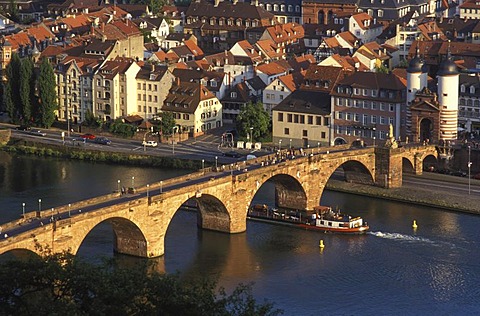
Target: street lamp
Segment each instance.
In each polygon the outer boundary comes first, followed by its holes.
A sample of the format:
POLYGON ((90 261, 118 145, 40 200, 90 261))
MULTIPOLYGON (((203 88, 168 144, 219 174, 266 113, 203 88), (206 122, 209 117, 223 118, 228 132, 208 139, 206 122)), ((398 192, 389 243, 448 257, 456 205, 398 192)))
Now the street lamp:
POLYGON ((160 193, 163 193, 163 181, 160 181, 160 193))
POLYGON ((134 181, 135 177, 133 175, 132 177, 132 189, 134 189, 134 181))
POLYGON ((175 153, 175 133, 178 132, 178 126, 174 126, 173 129, 173 133, 172 148, 172 155, 176 154, 175 153))
POLYGON ((318 152, 319 154, 320 152, 320 142, 317 142, 318 152))
POLYGON ((68 207, 68 216, 71 217, 71 205, 69 202, 68 207))
POLYGON ((375 144, 376 138, 374 135, 373 140, 373 145, 375 148, 375 144))
POLYGON ((120 187, 120 185, 121 181, 119 180, 117 180, 117 187, 119 194, 121 192, 120 187))
POLYGON ((232 178, 233 176, 233 164, 231 164, 230 167, 231 173, 232 178))
POLYGON ((292 144, 292 139, 289 139, 289 149, 293 148, 292 147, 291 142, 292 144))
POLYGON ((253 127, 250 127, 250 140, 253 145, 253 127))
POLYGON ((25 217, 25 203, 22 203, 22 216, 25 217))
POLYGON ((215 171, 217 171, 218 167, 218 156, 215 156, 215 171))
POLYGON ((147 193, 147 202, 149 198, 149 184, 146 185, 147 190, 146 195, 147 193))
POLYGON ((468 146, 468 181, 469 179, 468 186, 468 190, 470 196, 471 190, 471 164, 472 166, 471 157, 471 146, 468 146))
POLYGON ((202 161, 202 172, 205 173, 204 167, 204 163, 205 161, 203 158, 202 161))
POLYGON ((40 213, 41 209, 41 204, 42 200, 40 199, 38 199, 38 210, 40 213))
POLYGON ((279 150, 281 151, 282 138, 281 140, 280 138, 279 143, 279 150))

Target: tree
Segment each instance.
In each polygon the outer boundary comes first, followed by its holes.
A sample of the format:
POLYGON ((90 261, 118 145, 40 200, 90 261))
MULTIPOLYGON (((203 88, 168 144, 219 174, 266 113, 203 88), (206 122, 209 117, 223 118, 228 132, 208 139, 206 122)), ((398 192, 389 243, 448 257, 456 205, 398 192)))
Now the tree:
POLYGON ((236 125, 237 129, 242 136, 247 137, 247 135, 251 135, 254 139, 258 139, 268 133, 270 125, 270 116, 264 108, 262 103, 258 102, 254 104, 250 102, 242 108, 236 120, 236 125))
POLYGON ((53 123, 55 119, 55 111, 58 110, 55 78, 53 69, 49 61, 45 58, 41 63, 40 68, 38 82, 39 95, 40 115, 39 119, 40 119, 39 125, 49 128, 53 123))
POLYGON ((169 135, 173 134, 173 128, 176 124, 174 117, 172 112, 162 112, 160 115, 160 121, 156 127, 161 133, 163 135, 169 135))
POLYGON ((389 69, 384 65, 383 64, 379 66, 375 66, 374 71, 375 69, 375 72, 379 73, 383 73, 387 74, 389 73, 389 69))
POLYGON ((7 79, 5 90, 5 102, 6 110, 9 116, 13 123, 19 123, 22 119, 22 113, 20 95, 20 77, 17 75, 20 73, 22 65, 21 64, 21 60, 18 54, 13 53, 10 63, 6 66, 6 81, 7 79))
POLYGON ((282 311, 273 309, 272 303, 258 304, 253 297, 250 286, 239 285, 230 296, 223 289, 217 290, 216 282, 205 280, 190 282, 181 281, 178 275, 162 275, 148 270, 148 265, 139 265, 129 269, 116 267, 113 261, 107 261, 99 265, 95 265, 83 262, 69 253, 51 254, 47 252, 41 256, 32 255, 24 260, 7 261, 0 263, 0 314, 5 315, 175 315, 278 315, 282 311))
POLYGON ((32 119, 32 109, 33 93, 31 89, 34 88, 35 77, 34 76, 34 66, 32 60, 29 58, 24 58, 21 63, 20 74, 19 91, 21 104, 22 122, 24 124, 28 124, 32 119))
POLYGON ((123 122, 121 118, 117 118, 114 122, 110 124, 109 131, 112 133, 120 135, 124 137, 131 137, 135 135, 136 131, 136 127, 129 124, 123 122))

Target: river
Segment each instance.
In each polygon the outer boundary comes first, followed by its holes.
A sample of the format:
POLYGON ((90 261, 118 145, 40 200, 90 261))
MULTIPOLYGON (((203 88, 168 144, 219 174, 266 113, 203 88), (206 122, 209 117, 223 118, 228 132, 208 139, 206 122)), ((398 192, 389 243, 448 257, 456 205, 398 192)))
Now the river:
MULTIPOLYGON (((480 217, 330 191, 325 191, 322 197, 322 204, 340 207, 344 212, 364 217, 371 225, 371 232, 362 236, 349 236, 326 234, 248 221, 246 233, 231 235, 197 229, 195 213, 180 210, 172 221, 166 236, 164 256, 151 260, 159 272, 173 273, 178 271, 185 279, 208 275, 217 279, 228 291, 240 283, 253 283, 254 296, 261 301, 265 299, 274 302, 276 307, 284 310, 284 315, 432 315, 480 315, 480 264, 478 252, 480 248, 480 217), (416 230, 411 227, 414 218, 419 226, 416 230), (324 241, 325 247, 322 251, 318 245, 320 240, 324 241)), ((107 193, 116 189, 119 180, 128 187, 134 176, 134 185, 143 185, 185 173, 185 171, 121 166, 10 155, 0 152, 0 224, 20 217, 23 202, 28 212, 38 207, 38 199, 42 200, 42 208, 48 208, 107 193)), ((113 254, 112 228, 107 222, 96 227, 83 242, 78 255, 89 260, 98 260, 99 256, 112 257, 129 265, 142 259, 113 254)), ((272 204, 274 188, 268 184, 263 186, 255 198, 255 202, 272 204)))

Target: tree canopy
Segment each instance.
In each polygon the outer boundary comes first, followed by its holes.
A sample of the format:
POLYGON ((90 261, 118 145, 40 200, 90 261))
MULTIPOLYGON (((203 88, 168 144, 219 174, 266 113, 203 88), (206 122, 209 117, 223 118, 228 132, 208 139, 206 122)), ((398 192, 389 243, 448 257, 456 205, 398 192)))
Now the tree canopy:
POLYGON ((58 110, 55 78, 53 68, 47 58, 41 62, 38 81, 39 96, 40 112, 40 120, 39 125, 49 127, 54 123, 55 117, 54 111, 58 110))
POLYGON ((254 140, 257 139, 257 140, 263 136, 268 133, 270 125, 270 116, 264 108, 262 103, 258 102, 254 104, 249 102, 246 106, 242 108, 236 120, 237 129, 241 136, 247 137, 247 135, 252 136, 254 140))
POLYGON ((147 272, 147 266, 137 266, 127 269, 116 266, 113 261, 106 261, 99 265, 83 262, 69 253, 49 254, 41 256, 31 255, 27 259, 1 262, 0 270, 0 314, 5 315, 223 315, 278 315, 282 312, 273 308, 273 304, 266 302, 258 304, 252 296, 250 286, 239 285, 229 296, 223 288, 218 290, 215 282, 208 280, 189 282, 181 281, 178 275, 164 275, 154 272, 147 272))

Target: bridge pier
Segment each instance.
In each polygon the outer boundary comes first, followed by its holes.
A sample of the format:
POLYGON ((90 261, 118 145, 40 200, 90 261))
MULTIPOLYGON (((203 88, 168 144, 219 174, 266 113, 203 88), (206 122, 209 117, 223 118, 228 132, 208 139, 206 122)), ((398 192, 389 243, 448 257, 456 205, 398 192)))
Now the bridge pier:
POLYGON ((377 147, 375 150, 375 185, 380 186, 386 188, 397 188, 402 186, 402 155, 393 154, 393 151, 400 151, 397 149, 386 148, 377 147))

